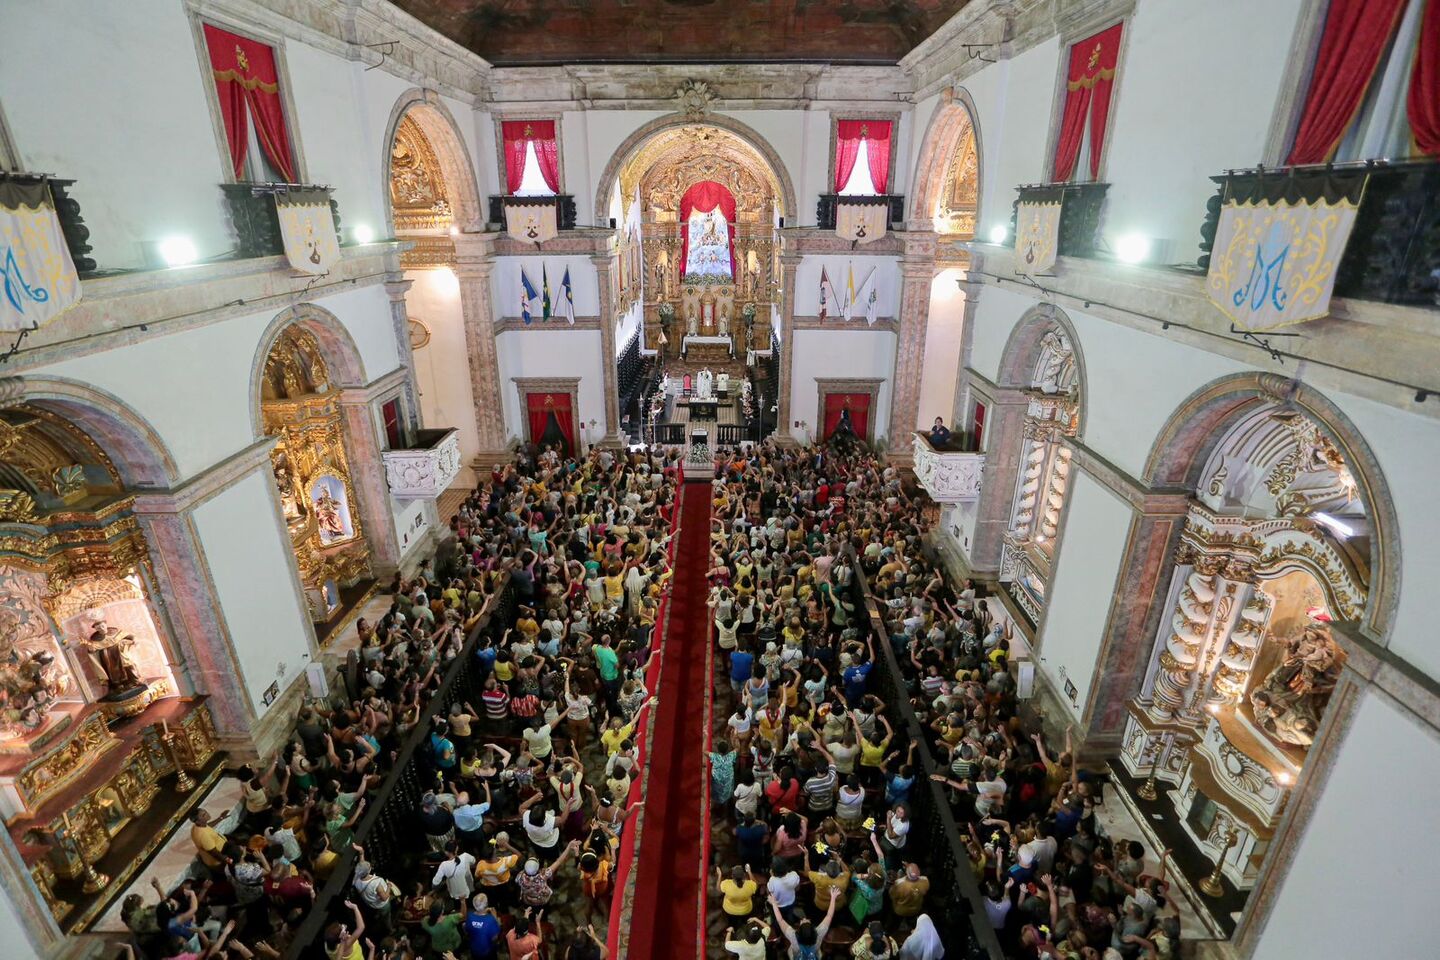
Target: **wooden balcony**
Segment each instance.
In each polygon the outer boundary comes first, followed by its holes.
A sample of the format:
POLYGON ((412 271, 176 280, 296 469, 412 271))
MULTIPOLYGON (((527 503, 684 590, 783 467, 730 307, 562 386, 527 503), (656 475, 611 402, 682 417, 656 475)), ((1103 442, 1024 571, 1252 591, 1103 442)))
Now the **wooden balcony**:
POLYGON ((821 229, 833 230, 836 226, 838 206, 840 202, 864 204, 884 204, 887 208, 887 229, 893 229, 904 221, 904 196, 887 194, 868 196, 841 196, 833 193, 820 195, 817 205, 817 226, 821 229))
POLYGON ((506 221, 505 210, 507 206, 534 206, 548 201, 556 205, 556 222, 558 230, 574 230, 577 225, 577 207, 573 195, 558 194, 552 197, 521 197, 505 195, 492 195, 489 199, 489 211, 488 218, 491 223, 498 224, 502 230, 506 221))
MULTIPOLYGON (((284 247, 274 197, 292 190, 320 190, 330 195, 332 189, 329 185, 241 182, 221 184, 231 222, 237 237, 236 258, 245 259, 284 255, 284 247)), ((341 235, 341 224, 337 201, 331 197, 330 205, 337 235, 341 235)))
POLYGON ((1012 216, 1006 245, 1013 247, 1017 229, 1018 206, 1023 202, 1053 202, 1058 199, 1062 202, 1057 250, 1060 256, 1089 258, 1096 256, 1099 225, 1105 197, 1109 184, 1104 182, 1070 182, 1055 184, 1034 184, 1017 187, 1017 197, 1012 206, 1012 216))

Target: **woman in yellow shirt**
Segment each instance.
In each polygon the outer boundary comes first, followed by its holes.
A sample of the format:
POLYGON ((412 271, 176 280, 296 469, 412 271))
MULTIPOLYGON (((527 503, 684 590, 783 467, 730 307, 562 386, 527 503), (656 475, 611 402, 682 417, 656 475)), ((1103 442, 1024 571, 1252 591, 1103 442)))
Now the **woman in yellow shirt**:
POLYGON ((754 898, 758 886, 749 867, 736 866, 732 869, 729 879, 725 878, 721 869, 717 866, 716 871, 718 886, 723 898, 723 909, 728 916, 742 918, 750 916, 754 911, 754 898))

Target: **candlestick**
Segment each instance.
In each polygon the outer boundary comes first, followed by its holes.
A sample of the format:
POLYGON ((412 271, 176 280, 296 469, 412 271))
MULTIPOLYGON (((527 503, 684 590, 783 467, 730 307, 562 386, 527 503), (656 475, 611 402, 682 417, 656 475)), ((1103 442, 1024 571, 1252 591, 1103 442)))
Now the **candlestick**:
POLYGON ((1197 884, 1202 893, 1213 898, 1217 898, 1223 895, 1224 889, 1221 880, 1223 865, 1229 850, 1238 840, 1238 830, 1232 825, 1228 830, 1223 847, 1217 857, 1211 874, 1197 884))
POLYGON ((1152 761, 1149 775, 1146 781, 1136 792, 1139 797, 1147 801, 1153 801, 1157 799, 1156 773, 1160 757, 1159 744, 1161 738, 1157 735, 1150 739, 1152 754, 1152 761))
POLYGON ((82 866, 84 881, 82 885, 82 891, 87 894, 94 894, 109 885, 111 878, 107 875, 96 870, 91 862, 86 858, 83 846, 75 834, 67 811, 62 811, 62 821, 65 827, 67 837, 73 845, 82 866))
POLYGON ((163 739, 175 768, 176 776, 174 788, 177 793, 187 793, 194 789, 196 785, 195 781, 188 775, 182 764, 177 744, 178 736, 167 731, 163 739))

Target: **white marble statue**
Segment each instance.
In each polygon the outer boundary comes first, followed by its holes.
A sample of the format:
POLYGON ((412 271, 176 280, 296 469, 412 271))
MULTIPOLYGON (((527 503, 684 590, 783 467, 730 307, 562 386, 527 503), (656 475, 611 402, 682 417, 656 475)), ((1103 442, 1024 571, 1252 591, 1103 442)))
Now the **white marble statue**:
POLYGON ((687 335, 692 336, 697 336, 699 331, 699 319, 693 305, 687 315, 687 335))
POLYGON ((730 334, 730 318, 728 308, 722 311, 719 320, 719 335, 722 337, 728 337, 730 334))

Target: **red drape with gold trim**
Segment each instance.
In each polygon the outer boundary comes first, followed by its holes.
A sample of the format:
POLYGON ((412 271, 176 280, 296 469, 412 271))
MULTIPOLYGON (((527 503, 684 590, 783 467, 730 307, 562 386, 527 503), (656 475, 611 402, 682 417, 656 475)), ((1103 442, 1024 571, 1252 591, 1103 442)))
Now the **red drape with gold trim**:
POLYGON ((542 177, 552 192, 559 193, 558 147, 554 120, 519 120, 502 122, 502 136, 506 168, 507 193, 513 195, 519 189, 522 182, 528 143, 533 142, 542 177))
POLYGON ((552 413, 565 442, 564 455, 569 456, 576 452, 576 430, 570 394, 554 392, 531 392, 526 394, 527 417, 531 442, 538 444, 544 436, 552 413))
POLYGON ((1408 95, 1408 117, 1416 147, 1421 154, 1440 158, 1440 0, 1428 0, 1423 16, 1416 59, 1408 95))
POLYGON ((1054 182, 1068 181, 1074 176, 1087 124, 1090 130, 1090 174, 1098 179, 1105 130, 1112 93, 1123 24, 1118 23, 1071 46, 1067 73, 1066 96, 1053 164, 1052 178, 1054 182))
POLYGON ((839 193, 848 182, 858 159, 861 143, 865 146, 873 190, 877 194, 884 194, 888 188, 892 123, 887 120, 859 120, 837 120, 836 139, 835 192, 839 193))
POLYGON ((730 266, 732 278, 735 272, 735 254, 736 204, 733 194, 723 185, 714 181, 700 181, 691 186, 681 197, 679 218, 682 246, 680 262, 682 271, 688 263, 689 219, 692 212, 707 213, 718 208, 728 225, 730 266))
POLYGON ((843 416, 848 410, 851 429, 855 436, 868 442, 869 438, 869 415, 870 395, 863 393, 831 393, 826 395, 823 424, 822 441, 830 438, 840 423, 843 416))
POLYGON ((279 91, 278 71, 274 51, 270 46, 224 30, 210 24, 204 24, 204 33, 223 119, 233 172, 237 179, 243 179, 248 140, 248 126, 253 119, 258 141, 271 165, 289 182, 294 183, 297 179, 279 91))
POLYGON ((1376 73, 1381 57, 1397 27, 1406 0, 1331 0, 1304 108, 1287 164, 1322 163, 1330 159, 1352 122, 1376 73))

